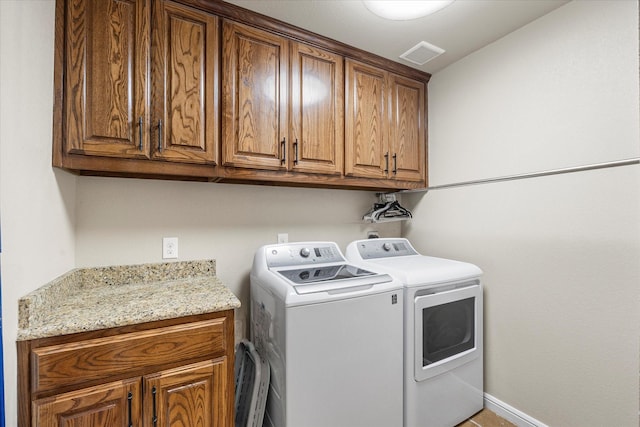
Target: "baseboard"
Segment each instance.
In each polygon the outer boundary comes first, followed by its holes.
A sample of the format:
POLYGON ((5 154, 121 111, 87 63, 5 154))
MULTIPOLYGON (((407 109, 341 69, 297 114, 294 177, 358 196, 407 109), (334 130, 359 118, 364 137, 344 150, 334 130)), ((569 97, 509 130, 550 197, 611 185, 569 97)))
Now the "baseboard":
POLYGON ((489 394, 484 393, 484 404, 485 408, 490 410, 503 418, 520 427, 548 427, 547 425, 526 414, 489 394))

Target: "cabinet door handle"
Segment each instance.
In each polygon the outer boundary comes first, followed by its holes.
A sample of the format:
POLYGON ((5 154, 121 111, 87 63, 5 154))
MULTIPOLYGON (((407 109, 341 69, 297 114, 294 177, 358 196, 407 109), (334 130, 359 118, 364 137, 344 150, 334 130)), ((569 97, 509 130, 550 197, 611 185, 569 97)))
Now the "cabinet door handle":
POLYGON ((138 121, 139 133, 139 150, 142 151, 143 149, 143 118, 141 117, 140 116, 138 121))
POLYGON ((162 125, 163 127, 162 119, 160 119, 158 123, 158 151, 161 152, 162 150, 162 125))
POLYGON ((393 167, 392 172, 394 175, 397 174, 397 155, 395 152, 392 157, 393 157, 393 167))
POLYGON ((132 392, 128 392, 127 398, 128 402, 128 427, 133 427, 132 416, 132 402, 133 396, 132 392))
POLYGON ((153 427, 157 426, 157 413, 156 398, 157 390, 155 386, 152 389, 152 394, 153 398, 152 403, 152 413, 153 411, 152 417, 153 427))
POLYGON ((286 162, 286 137, 284 137, 281 142, 281 148, 282 154, 281 163, 283 166, 286 162))
POLYGON ((386 175, 389 171, 389 152, 388 152, 384 155, 385 159, 385 167, 384 172, 386 175))
POLYGON ((297 137, 293 145, 294 147, 294 165, 297 165, 298 163, 298 140, 297 137))

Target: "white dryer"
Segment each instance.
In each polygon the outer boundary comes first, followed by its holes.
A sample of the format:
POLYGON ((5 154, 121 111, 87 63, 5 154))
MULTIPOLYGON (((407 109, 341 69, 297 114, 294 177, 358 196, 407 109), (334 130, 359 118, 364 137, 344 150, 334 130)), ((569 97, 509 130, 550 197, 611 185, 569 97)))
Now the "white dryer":
POLYGON ((452 427, 468 418, 483 408, 483 299, 480 278, 482 272, 477 266, 467 263, 421 255, 412 246, 406 238, 358 240, 349 244, 345 254, 349 261, 364 268, 370 268, 390 274, 401 281, 404 286, 404 427, 452 427))
POLYGON ((402 352, 403 324, 402 284, 391 276, 360 268, 347 263, 337 245, 331 242, 304 242, 263 246, 256 252, 251 273, 251 337, 258 350, 271 364, 271 376, 264 425, 270 427, 392 427, 402 426, 403 408, 403 356, 402 352))

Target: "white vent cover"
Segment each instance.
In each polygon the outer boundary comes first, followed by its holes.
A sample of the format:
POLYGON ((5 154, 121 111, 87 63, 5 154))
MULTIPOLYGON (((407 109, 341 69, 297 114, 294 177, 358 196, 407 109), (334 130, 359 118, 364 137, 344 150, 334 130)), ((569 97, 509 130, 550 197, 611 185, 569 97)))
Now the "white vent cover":
POLYGON ((401 55, 400 54, 400 59, 401 58, 418 65, 422 65, 440 55, 445 52, 445 50, 424 41, 422 41, 401 55))

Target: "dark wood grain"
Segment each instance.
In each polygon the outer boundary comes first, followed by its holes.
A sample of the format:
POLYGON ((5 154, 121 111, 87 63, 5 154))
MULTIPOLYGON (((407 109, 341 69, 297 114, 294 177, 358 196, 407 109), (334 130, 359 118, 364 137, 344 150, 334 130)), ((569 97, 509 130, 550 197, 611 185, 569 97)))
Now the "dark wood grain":
POLYGON ((389 168, 387 159, 389 155, 388 140, 389 111, 388 100, 388 73, 384 70, 351 60, 346 60, 346 94, 345 173, 349 176, 378 179, 387 177, 389 168))
POLYGON ((68 0, 66 15, 64 100, 65 129, 63 133, 67 152, 88 155, 113 156, 123 158, 148 158, 145 148, 148 137, 143 129, 141 141, 139 120, 148 124, 148 108, 147 69, 149 61, 149 28, 148 24, 149 0, 106 0, 102 1, 68 0))
MULTIPOLYGON (((150 401, 156 398, 156 407, 157 425, 166 427, 180 425, 189 426, 218 427, 227 426, 227 415, 224 391, 226 387, 228 363, 227 358, 223 357, 153 374, 144 378, 145 400, 150 401), (155 397, 152 391, 156 390, 155 397)), ((150 421, 153 417, 153 405, 148 405, 145 409, 145 422, 151 425, 150 421)))
POLYGON ((155 6, 155 20, 153 30, 153 58, 152 63, 153 109, 152 132, 154 136, 152 145, 153 159, 160 159, 164 161, 215 165, 218 160, 219 130, 218 92, 219 66, 218 17, 169 1, 156 1, 155 6), (162 119, 162 129, 158 126, 162 119))
POLYGON ((298 172, 343 175, 344 130, 344 61, 342 56, 299 42, 291 42, 291 100, 289 104, 291 121, 289 136, 289 169, 298 172))
POLYGON ((201 322, 167 327, 162 329, 131 333, 113 337, 102 338, 37 348, 32 351, 33 369, 33 392, 41 392, 73 384, 77 384, 128 371, 134 372, 142 367, 157 366, 177 361, 194 359, 224 353, 224 319, 214 319, 201 322))
POLYGON ((223 165, 229 166, 264 169, 284 169, 283 158, 285 154, 281 141, 287 137, 288 118, 287 113, 288 51, 288 41, 279 36, 237 23, 223 22, 223 82, 222 107, 224 116, 222 125, 223 139, 223 165))
POLYGON ((27 427, 30 425, 31 415, 31 406, 30 369, 31 371, 30 359, 31 341, 19 341, 16 343, 17 357, 17 374, 18 418, 18 427, 27 427))
POLYGON ((426 138, 426 129, 424 121, 425 113, 425 86, 423 82, 391 74, 390 78, 391 94, 391 106, 390 154, 392 152, 392 171, 391 176, 393 179, 426 183, 426 164, 425 160, 426 138))
POLYGON ((83 333, 18 342, 18 426, 24 427, 72 425, 99 426, 126 425, 113 419, 121 420, 123 393, 131 391, 135 397, 132 401, 133 418, 137 426, 152 404, 143 389, 148 378, 171 378, 175 398, 166 400, 168 413, 176 415, 168 418, 174 420, 191 414, 195 420, 209 421, 205 424, 187 423, 193 425, 232 427, 234 398, 234 313, 232 309, 220 312, 190 316, 83 333), (202 401, 215 410, 210 414, 202 412, 202 401), (185 388, 182 395, 178 384, 181 380, 185 388), (62 424, 55 423, 52 419, 65 420, 62 424))
POLYGON ((140 380, 136 378, 106 384, 37 400, 33 403, 34 413, 33 425, 39 427, 103 427, 128 426, 131 419, 131 425, 140 425, 141 415, 141 387, 140 380), (130 412, 129 411, 129 392, 132 396, 130 412))
POLYGON ((426 86, 430 75, 219 0, 104 0, 57 0, 54 81, 53 165, 78 174, 90 175, 335 188, 390 190, 421 188, 427 185, 426 86), (314 79, 329 87, 331 98, 309 104, 314 79), (345 78, 343 58, 375 71, 345 78), (393 86, 403 78, 423 84, 423 95, 403 83, 393 86))

